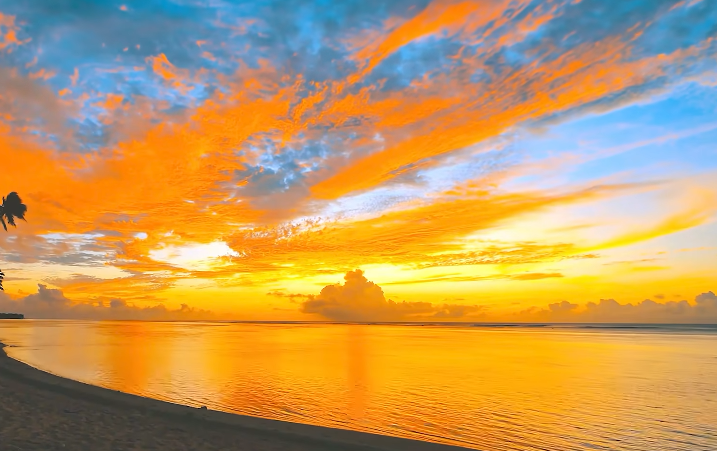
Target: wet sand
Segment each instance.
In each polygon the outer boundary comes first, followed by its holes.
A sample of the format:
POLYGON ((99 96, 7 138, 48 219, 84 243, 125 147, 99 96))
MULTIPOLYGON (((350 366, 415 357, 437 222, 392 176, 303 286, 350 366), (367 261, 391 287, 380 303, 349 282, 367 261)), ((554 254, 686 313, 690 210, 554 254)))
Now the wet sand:
POLYGON ((101 388, 53 375, 7 357, 0 342, 0 448, 4 451, 26 450, 30 451, 71 450, 115 451, 124 450, 254 450, 259 451, 360 450, 434 451, 465 450, 464 448, 345 430, 257 418, 183 406, 101 388))

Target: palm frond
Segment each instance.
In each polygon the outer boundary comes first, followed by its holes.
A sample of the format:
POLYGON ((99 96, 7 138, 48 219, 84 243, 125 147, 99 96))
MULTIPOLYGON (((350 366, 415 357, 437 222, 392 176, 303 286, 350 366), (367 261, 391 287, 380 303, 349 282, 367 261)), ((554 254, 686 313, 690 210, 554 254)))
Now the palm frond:
MULTIPOLYGON (((2 197, 2 204, 0 204, 0 222, 6 232, 8 230, 7 225, 8 224, 16 227, 15 218, 25 220, 25 214, 27 211, 27 206, 23 204, 21 199, 17 192, 10 192, 7 197, 2 197)), ((4 291, 2 284, 5 275, 0 269, 0 291, 4 291)))
POLYGON ((21 199, 17 192, 12 192, 8 194, 7 198, 3 197, 3 202, 0 208, 0 221, 2 221, 3 227, 7 232, 7 226, 5 222, 10 225, 16 227, 15 218, 26 220, 25 215, 27 211, 27 206, 23 204, 21 199))

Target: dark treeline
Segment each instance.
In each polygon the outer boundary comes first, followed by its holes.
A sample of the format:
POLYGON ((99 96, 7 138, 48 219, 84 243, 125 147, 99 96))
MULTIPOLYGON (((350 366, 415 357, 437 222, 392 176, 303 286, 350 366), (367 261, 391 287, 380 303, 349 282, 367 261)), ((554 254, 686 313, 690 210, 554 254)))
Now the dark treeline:
POLYGON ((0 319, 24 319, 24 315, 23 314, 15 313, 0 313, 0 319))

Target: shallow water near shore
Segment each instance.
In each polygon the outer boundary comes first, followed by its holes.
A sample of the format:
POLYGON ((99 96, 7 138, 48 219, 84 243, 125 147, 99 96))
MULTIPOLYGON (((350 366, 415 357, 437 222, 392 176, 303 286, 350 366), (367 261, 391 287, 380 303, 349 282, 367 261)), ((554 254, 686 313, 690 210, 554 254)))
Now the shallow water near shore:
POLYGON ((488 450, 717 450, 717 326, 650 326, 550 325, 510 327, 503 325, 373 325, 289 323, 181 323, 3 320, 0 324, 0 341, 10 345, 9 355, 31 365, 62 376, 121 391, 194 406, 275 419, 384 434, 488 450))

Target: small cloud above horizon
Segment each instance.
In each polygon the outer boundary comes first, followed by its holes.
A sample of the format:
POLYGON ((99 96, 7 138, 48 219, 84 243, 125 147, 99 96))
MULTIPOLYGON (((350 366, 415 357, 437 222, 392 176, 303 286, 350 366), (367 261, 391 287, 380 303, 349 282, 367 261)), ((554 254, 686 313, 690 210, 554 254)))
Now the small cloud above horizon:
MULTIPOLYGON (((711 290, 696 296, 693 304, 685 300, 677 301, 670 301, 662 303, 648 299, 635 304, 622 304, 613 299, 602 299, 598 302, 588 302, 585 306, 565 301, 549 304, 546 308, 532 307, 507 316, 510 320, 517 321, 544 322, 606 323, 641 323, 712 324, 717 323, 717 296, 711 290)), ((659 295, 655 298, 661 299, 665 297, 659 295)))
POLYGON ((38 291, 14 300, 4 293, 0 293, 0 311, 10 313, 20 313, 29 319, 76 319, 99 320, 198 320, 217 319, 217 316, 210 311, 191 307, 182 303, 178 309, 170 309, 162 304, 145 307, 130 304, 119 298, 101 299, 92 303, 74 302, 66 297, 60 289, 49 288, 43 284, 38 284, 38 291))
POLYGON ((368 280, 360 269, 347 272, 344 278, 344 284, 334 284, 325 286, 318 295, 309 295, 306 301, 301 304, 301 312, 309 314, 317 314, 327 319, 342 321, 395 321, 411 319, 442 318, 461 318, 481 310, 481 306, 471 305, 447 304, 437 305, 427 302, 394 301, 386 298, 382 289, 376 284, 368 280))

